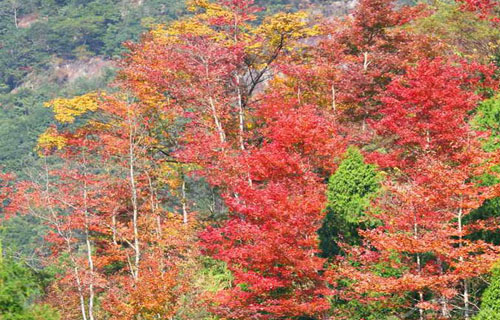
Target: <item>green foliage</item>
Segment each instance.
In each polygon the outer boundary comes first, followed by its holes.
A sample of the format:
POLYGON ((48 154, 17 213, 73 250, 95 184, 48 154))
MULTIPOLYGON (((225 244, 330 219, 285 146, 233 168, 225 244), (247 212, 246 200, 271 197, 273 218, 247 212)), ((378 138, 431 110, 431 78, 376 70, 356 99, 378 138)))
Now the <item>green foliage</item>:
POLYGON ((492 276, 490 284, 483 294, 482 298, 481 309, 478 315, 473 320, 496 320, 500 314, 500 267, 493 268, 492 276))
POLYGON ((232 275, 225 262, 215 260, 209 257, 202 257, 201 260, 202 269, 200 271, 200 285, 203 287, 204 291, 213 292, 217 292, 222 289, 230 287, 233 279, 232 275))
POLYGON ((485 19, 481 19, 474 13, 461 10, 459 2, 441 1, 436 1, 432 3, 434 11, 433 14, 421 19, 416 20, 410 28, 413 28, 415 32, 428 35, 432 35, 440 39, 449 46, 449 48, 453 53, 469 59, 477 60, 485 63, 490 62, 498 63, 500 58, 500 29, 485 19))
POLYGON ((39 135, 44 132, 53 121, 53 115, 50 109, 44 107, 43 103, 58 96, 72 96, 95 90, 98 88, 104 88, 109 80, 114 74, 110 71, 102 76, 91 79, 78 79, 71 83, 64 85, 49 82, 36 89, 21 88, 14 93, 0 95, 0 137, 0 166, 4 167, 6 170, 16 172, 17 175, 24 175, 24 169, 32 167, 37 160, 37 155, 34 149, 39 135))
POLYGON ((178 312, 174 319, 192 319, 215 320, 219 318, 208 311, 206 303, 202 301, 199 301, 199 296, 193 296, 197 294, 207 295, 214 294, 221 290, 231 287, 233 280, 232 272, 227 267, 227 263, 213 259, 207 256, 200 256, 193 269, 196 270, 195 281, 192 283, 194 290, 187 294, 183 298, 184 302, 182 307, 178 312))
POLYGON ((0 256, 0 320, 54 320, 59 319, 57 312, 45 305, 38 305, 34 303, 35 299, 43 293, 43 280, 30 269, 18 262, 0 256))
POLYGON ((153 21, 158 23, 168 21, 184 12, 184 2, 173 0, 154 0, 139 4, 129 0, 59 1, 18 1, 18 9, 14 17, 11 2, 16 0, 0 2, 0 92, 9 92, 23 83, 28 74, 45 70, 54 57, 72 60, 82 57, 82 50, 85 54, 83 57, 98 56, 111 57, 123 52, 122 42, 129 40, 136 40, 146 30, 146 26, 140 23, 143 19, 151 17, 153 21))
POLYGON ((494 151, 500 149, 500 94, 494 97, 487 100, 483 101, 477 110, 477 114, 473 121, 473 123, 478 130, 490 132, 490 135, 484 144, 484 148, 488 151, 494 151))
MULTIPOLYGON (((0 229, 0 242, 5 244, 5 250, 7 254, 25 257, 33 257, 35 252, 43 256, 50 254, 49 253, 48 243, 43 239, 47 229, 40 219, 26 215, 22 215, 20 216, 16 216, 2 222, 0 229)), ((43 266, 36 260, 34 261, 30 261, 30 264, 40 268, 43 266)))
POLYGON ((364 213, 379 188, 379 179, 374 165, 366 164, 362 155, 358 149, 352 147, 347 150, 345 158, 340 165, 337 171, 330 177, 328 185, 327 194, 328 202, 326 210, 326 216, 321 227, 318 232, 320 239, 320 249, 324 257, 331 257, 340 253, 338 242, 342 241, 352 245, 359 244, 360 238, 357 231, 358 228, 364 228, 372 223, 367 218, 364 213))
MULTIPOLYGON (((470 222, 492 218, 500 216, 500 198, 488 199, 490 200, 485 201, 481 207, 475 210, 466 217, 465 222, 466 224, 470 222)), ((466 237, 471 240, 482 240, 496 245, 500 245, 500 233, 496 230, 479 230, 466 237)))
POLYGON ((0 109, 0 135, 2 138, 0 141, 0 163, 7 169, 19 172, 30 163, 35 156, 34 149, 38 135, 42 133, 48 126, 52 120, 51 112, 42 106, 42 102, 46 97, 44 92, 22 89, 15 94, 3 95, 0 96, 0 103, 4 107, 0 109))
MULTIPOLYGON (((490 133, 490 135, 484 140, 483 147, 486 151, 494 152, 500 148, 500 95, 499 95, 484 101, 480 105, 472 122, 476 129, 490 133)), ((492 218, 500 216, 500 198, 495 198, 486 200, 481 207, 475 210, 465 218, 466 223, 478 220, 492 218)), ((495 230, 480 230, 467 237, 472 240, 483 240, 496 245, 500 245, 500 234, 495 230)), ((485 175, 480 178, 481 184, 486 185, 493 185, 500 182, 496 176, 490 175, 485 175)), ((500 165, 492 169, 497 172, 500 170, 500 165)))
POLYGON ((49 54, 43 50, 44 48, 36 44, 29 34, 29 30, 15 30, 0 37, 0 93, 6 93, 20 85, 23 81, 25 76, 32 71, 40 68, 48 62, 49 58, 49 54))

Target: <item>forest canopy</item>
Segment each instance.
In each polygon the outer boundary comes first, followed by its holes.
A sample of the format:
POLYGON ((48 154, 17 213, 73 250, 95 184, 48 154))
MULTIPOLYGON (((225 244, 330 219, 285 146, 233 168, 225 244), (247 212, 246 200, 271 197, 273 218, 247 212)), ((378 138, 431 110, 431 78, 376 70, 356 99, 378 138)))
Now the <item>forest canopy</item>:
POLYGON ((78 0, 26 1, 8 0, 0 3, 0 217, 0 320, 29 319, 79 320, 186 319, 315 319, 389 320, 398 319, 496 319, 499 301, 500 200, 500 4, 495 0, 468 1, 398 2, 391 0, 328 1, 172 0, 78 0))

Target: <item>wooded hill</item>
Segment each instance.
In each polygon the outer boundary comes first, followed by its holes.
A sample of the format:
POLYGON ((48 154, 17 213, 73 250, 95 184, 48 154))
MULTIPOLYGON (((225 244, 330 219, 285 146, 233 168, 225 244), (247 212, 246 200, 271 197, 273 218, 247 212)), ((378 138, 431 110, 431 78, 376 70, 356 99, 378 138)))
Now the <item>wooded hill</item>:
POLYGON ((346 15, 320 15, 338 6, 330 3, 235 0, 195 0, 183 4, 173 1, 11 1, 2 2, 1 56, 2 109, 0 151, 5 172, 0 175, 0 202, 2 206, 2 245, 0 264, 0 319, 354 319, 496 319, 498 312, 499 207, 500 5, 493 0, 407 4, 386 0, 362 0, 346 15))

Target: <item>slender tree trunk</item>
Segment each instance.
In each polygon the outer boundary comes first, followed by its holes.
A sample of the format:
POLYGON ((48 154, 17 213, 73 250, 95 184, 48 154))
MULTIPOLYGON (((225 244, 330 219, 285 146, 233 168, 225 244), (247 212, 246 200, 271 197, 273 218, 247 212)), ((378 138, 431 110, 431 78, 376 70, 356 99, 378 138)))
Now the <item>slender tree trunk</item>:
POLYGON ((133 218, 133 223, 134 245, 135 256, 134 271, 134 277, 137 281, 139 274, 139 270, 140 250, 139 246, 140 246, 139 238, 138 225, 138 209, 137 194, 135 176, 134 158, 133 151, 133 147, 131 144, 130 149, 130 165, 129 169, 130 173, 130 180, 132 196, 133 218))
POLYGON ((112 217, 112 240, 114 245, 117 245, 117 232, 116 217, 116 213, 117 209, 116 208, 113 210, 112 217))
MULTIPOLYGON (((419 253, 418 252, 416 256, 417 264, 417 269, 419 276, 421 273, 421 258, 419 253)), ((418 307, 419 316, 419 320, 423 320, 424 318, 424 310, 420 307, 418 307)), ((418 291, 419 301, 421 303, 425 302, 424 301, 423 293, 422 291, 418 291)))
POLYGON ((212 97, 210 96, 208 99, 209 103, 212 113, 217 130, 219 135, 220 141, 220 142, 224 144, 226 141, 226 137, 221 123, 218 117, 216 108, 212 97))
POLYGON ((370 63, 368 60, 368 52, 364 52, 363 55, 364 60, 363 63, 363 70, 366 71, 367 71, 368 67, 370 63))
POLYGON ((160 238, 162 233, 161 226, 161 220, 160 213, 158 209, 155 190, 154 189, 151 177, 146 171, 150 190, 150 201, 151 211, 152 215, 156 217, 156 222, 157 226, 156 227, 156 231, 158 238, 160 238))
MULTIPOLYGON (((415 214, 415 210, 412 205, 413 210, 414 214, 414 239, 418 241, 418 230, 419 232, 418 225, 418 218, 416 212, 415 214)), ((418 275, 421 276, 422 268, 420 253, 417 253, 416 255, 417 269, 418 275)), ((419 316, 419 320, 423 320, 424 318, 424 310, 420 307, 418 307, 419 316)), ((419 302, 422 303, 424 302, 423 292, 419 291, 418 293, 419 297, 419 302)))
POLYGON ((183 218, 183 223, 186 224, 188 223, 187 201, 186 196, 186 182, 184 174, 182 172, 181 177, 182 177, 181 194, 181 199, 183 218))
MULTIPOLYGON (((213 97, 209 95, 208 100, 208 102, 211 109, 213 118, 219 135, 220 141, 223 145, 226 141, 226 136, 222 126, 222 124, 218 116, 213 97)), ((211 81, 209 75, 209 71, 208 64, 209 63, 202 58, 203 63, 204 61, 205 67, 205 74, 207 81, 211 81)))
POLYGON ((239 123, 239 138, 240 148, 243 152, 245 150, 244 139, 244 121, 243 98, 241 92, 240 82, 240 78, 238 74, 236 77, 237 92, 238 98, 238 103, 239 123))
POLYGON ((463 291, 464 297, 464 316, 466 320, 470 319, 470 308, 469 295, 468 286, 468 282, 465 278, 463 282, 464 288, 464 293, 463 291))
POLYGON ((91 250, 91 246, 88 234, 88 231, 86 234, 86 242, 88 254, 89 269, 90 269, 91 278, 89 286, 89 300, 88 304, 89 304, 88 308, 89 312, 89 320, 94 320, 93 310, 94 308, 94 298, 95 296, 93 284, 94 278, 94 267, 93 262, 92 255, 90 251, 91 250))
MULTIPOLYGON (((450 313, 447 298, 443 296, 440 297, 441 311, 441 317, 445 319, 451 318, 450 317, 450 313)), ((444 272, 443 264, 440 258, 437 258, 436 261, 439 267, 440 273, 441 275, 445 273, 444 272)))
POLYGON ((52 218, 51 222, 54 226, 59 236, 65 241, 66 247, 67 252, 70 260, 73 266, 73 271, 78 292, 80 305, 80 309, 82 316, 82 320, 87 320, 87 312, 85 304, 85 297, 82 282, 80 277, 78 265, 73 255, 72 249, 71 242, 67 235, 62 231, 57 215, 54 211, 50 204, 51 203, 49 194, 50 190, 49 186, 50 184, 48 167, 46 162, 46 158, 44 158, 45 164, 44 163, 45 175, 45 195, 47 206, 52 218))
POLYGON ((138 226, 138 200, 136 183, 135 172, 135 152, 134 148, 135 140, 135 121, 129 118, 129 176, 131 192, 131 198, 133 213, 133 225, 134 247, 134 261, 132 271, 132 276, 136 282, 139 277, 140 251, 140 246, 138 226))
MULTIPOLYGON (((469 299, 468 284, 466 279, 464 279, 463 282, 463 293, 464 315, 464 319, 468 320, 469 318, 470 320, 470 306, 469 299)), ((459 242, 459 248, 461 249, 463 246, 463 219, 462 198, 460 201, 460 207, 458 211, 458 222, 459 242)), ((460 255, 459 260, 462 264, 464 261, 464 257, 460 255)))
POLYGON ((450 318, 450 312, 448 307, 448 303, 447 299, 443 296, 442 298, 441 296, 441 316, 446 319, 450 318))
POLYGON ((86 204, 87 200, 87 196, 86 183, 84 183, 84 202, 85 218, 86 222, 85 223, 85 238, 87 254, 87 258, 89 267, 90 274, 89 293, 88 311, 89 315, 89 320, 94 320, 93 310, 94 308, 94 289, 93 285, 94 281, 94 264, 92 254, 92 248, 90 240, 89 230, 88 213, 87 205, 86 204))
POLYGON ((77 290, 79 294, 80 303, 80 307, 82 315, 82 319, 84 320, 88 320, 87 319, 85 304, 85 299, 83 294, 83 290, 81 284, 79 276, 79 272, 77 267, 75 265, 74 269, 77 285, 77 290))
POLYGON ((335 114, 336 112, 336 92, 334 84, 333 83, 331 87, 332 101, 332 110, 333 110, 335 114))
MULTIPOLYGON (((419 320, 424 320, 424 311, 423 309, 419 307, 418 309, 419 313, 419 320)), ((424 301, 423 296, 423 292, 421 291, 418 292, 419 296, 419 301, 422 302, 424 301)))
MULTIPOLYGON (((239 126, 239 142, 241 151, 245 151, 244 136, 244 124, 245 126, 244 109, 243 98, 241 92, 241 81, 239 75, 237 75, 236 78, 237 89, 238 101, 239 126)), ((253 185, 252 180, 250 173, 251 172, 247 172, 247 178, 250 188, 253 185)))
POLYGON ((94 280, 95 276, 94 271, 94 265, 92 253, 92 248, 90 240, 89 224, 88 195, 88 188, 86 179, 87 175, 86 158, 85 151, 83 151, 83 173, 84 177, 83 186, 83 200, 85 224, 85 238, 87 254, 87 258, 89 267, 90 275, 89 291, 88 312, 89 316, 89 320, 94 320, 94 299, 95 295, 94 290, 94 280))

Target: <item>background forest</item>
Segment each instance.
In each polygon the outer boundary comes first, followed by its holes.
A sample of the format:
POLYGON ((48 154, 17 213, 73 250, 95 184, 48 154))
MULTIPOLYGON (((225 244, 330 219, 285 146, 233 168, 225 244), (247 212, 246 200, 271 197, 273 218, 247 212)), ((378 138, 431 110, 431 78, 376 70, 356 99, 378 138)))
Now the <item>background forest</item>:
POLYGON ((500 320, 500 3, 495 0, 417 1, 368 0, 350 1, 307 0, 0 0, 0 320, 195 319, 353 319, 461 319, 500 320))

